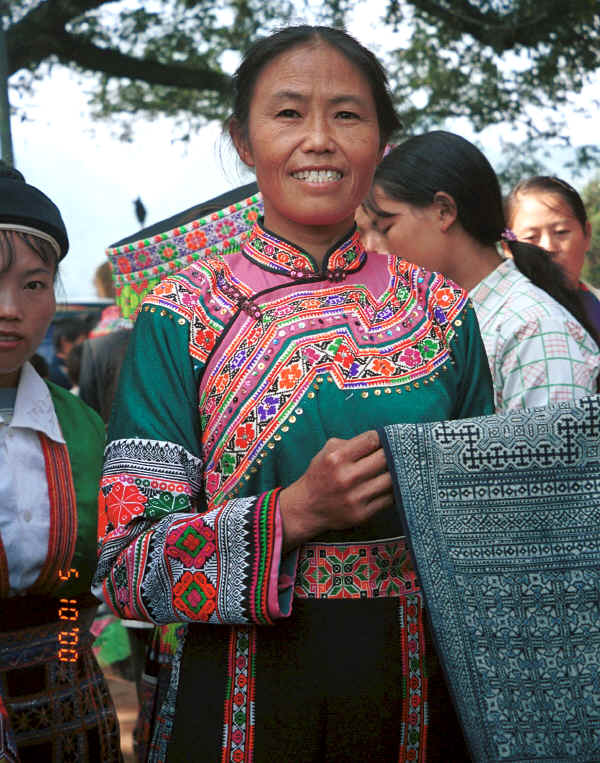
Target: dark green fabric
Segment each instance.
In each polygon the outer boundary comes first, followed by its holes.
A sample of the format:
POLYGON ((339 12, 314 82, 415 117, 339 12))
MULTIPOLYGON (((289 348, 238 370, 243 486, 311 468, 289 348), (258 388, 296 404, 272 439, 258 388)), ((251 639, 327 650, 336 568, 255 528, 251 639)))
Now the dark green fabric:
POLYGON ((171 320, 144 311, 139 314, 128 347, 128 351, 121 371, 119 385, 108 430, 110 440, 137 437, 180 444, 197 458, 201 456, 197 389, 200 373, 195 373, 189 351, 189 324, 179 325, 177 315, 171 320), (173 364, 173 358, 177 358, 177 363, 173 364), (118 418, 113 414, 118 410, 118 418))
MULTIPOLYGON (((347 438, 391 423, 460 418, 493 413, 492 385, 488 363, 480 337, 475 312, 469 302, 460 314, 455 335, 450 346, 452 359, 440 371, 440 379, 428 383, 421 381, 416 390, 409 385, 399 394, 369 394, 368 400, 361 399, 361 391, 350 392, 328 382, 328 375, 324 373, 318 396, 301 402, 303 414, 294 425, 294 430, 278 443, 277 449, 265 451, 260 469, 250 474, 240 487, 240 495, 257 495, 276 486, 287 486, 305 472, 311 459, 330 437, 347 438)), ((201 432, 202 399, 198 400, 198 389, 204 367, 189 355, 189 323, 182 323, 170 310, 144 312, 139 315, 122 370, 114 411, 118 411, 118 417, 113 416, 108 427, 109 441, 134 437, 178 444, 197 457, 207 461, 211 453, 202 453, 201 432)))

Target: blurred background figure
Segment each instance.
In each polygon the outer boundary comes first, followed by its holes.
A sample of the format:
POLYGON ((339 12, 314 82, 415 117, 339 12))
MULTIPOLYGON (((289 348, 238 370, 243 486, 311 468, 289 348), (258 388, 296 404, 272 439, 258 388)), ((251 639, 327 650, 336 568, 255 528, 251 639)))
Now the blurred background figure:
POLYGON ((52 338, 54 354, 49 364, 48 379, 69 391, 74 385, 68 375, 67 358, 71 350, 78 344, 82 343, 88 337, 88 329, 84 319, 75 315, 69 315, 55 322, 53 326, 52 338))
POLYGON ((579 292, 588 319, 600 333, 600 300, 589 286, 581 281, 581 273, 592 236, 592 230, 584 203, 576 189, 561 179, 551 176, 535 176, 517 183, 506 199, 506 215, 508 224, 519 240, 534 244, 546 250, 563 272, 570 288, 579 292))
POLYGON ((599 370, 597 332, 588 318, 578 292, 567 279, 558 264, 537 246, 515 240, 516 236, 507 228, 498 178, 484 155, 473 144, 457 135, 441 130, 408 139, 390 152, 376 169, 371 193, 357 213, 356 220, 367 249, 397 254, 430 270, 444 274, 469 291, 480 325, 494 381, 496 410, 537 406, 596 393, 599 370), (513 257, 504 260, 497 245, 502 241, 513 257))
POLYGON ((132 328, 133 324, 130 320, 123 317, 118 306, 114 304, 115 296, 112 269, 109 261, 106 261, 97 268, 95 274, 93 283, 98 297, 102 299, 110 299, 114 303, 105 307, 102 311, 99 321, 90 332, 89 337, 90 339, 102 336, 123 328, 128 329, 132 328))
POLYGON ((99 413, 107 425, 110 414, 114 396, 122 363, 126 351, 131 329, 123 328, 100 336, 92 337, 83 343, 79 381, 80 387, 79 393, 82 399, 99 413))
POLYGON ((72 385, 69 391, 73 394, 79 395, 79 381, 83 348, 84 343, 75 344, 67 356, 66 363, 67 374, 72 385))

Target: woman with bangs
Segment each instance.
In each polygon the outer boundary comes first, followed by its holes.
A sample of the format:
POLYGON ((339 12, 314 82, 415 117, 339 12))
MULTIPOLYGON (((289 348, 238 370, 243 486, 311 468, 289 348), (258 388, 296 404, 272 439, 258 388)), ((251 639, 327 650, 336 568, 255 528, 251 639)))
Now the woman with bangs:
POLYGON ((600 335, 600 301, 592 289, 580 279, 586 253, 590 247, 592 236, 592 229, 583 200, 575 188, 563 180, 553 176, 534 176, 518 182, 506 199, 506 214, 508 223, 519 240, 541 247, 561 270, 569 287, 581 302, 588 320, 593 326, 596 333, 600 335))
POLYGON ((68 251, 68 238, 59 210, 45 194, 25 182, 20 173, 3 165, 0 169, 0 756, 2 760, 59 763, 66 761, 120 761, 119 725, 107 687, 91 649, 92 639, 89 630, 98 602, 89 591, 95 560, 96 495, 101 465, 104 435, 102 422, 95 413, 67 391, 41 378, 29 361, 45 335, 55 311, 54 285, 59 262, 68 251))

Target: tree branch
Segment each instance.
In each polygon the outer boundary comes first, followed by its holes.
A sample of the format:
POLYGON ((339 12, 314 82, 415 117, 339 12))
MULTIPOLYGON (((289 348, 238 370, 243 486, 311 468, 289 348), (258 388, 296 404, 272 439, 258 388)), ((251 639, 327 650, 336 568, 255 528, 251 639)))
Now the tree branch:
POLYGON ((69 33, 65 33, 58 38, 55 53, 61 63, 67 65, 74 63, 85 69, 120 78, 125 78, 144 81, 151 85, 158 85, 203 91, 208 90, 227 95, 231 89, 231 78, 224 73, 207 68, 193 68, 184 64, 164 63, 149 59, 142 59, 122 53, 116 49, 102 48, 69 33))
POLYGON ((104 5, 109 0, 46 0, 36 6, 17 22, 11 25, 6 32, 6 39, 8 63, 8 76, 22 68, 34 67, 48 57, 48 48, 52 46, 52 41, 55 35, 63 33, 67 24, 74 19, 89 11, 104 5))
POLYGON ((32 68, 53 55, 66 66, 75 64, 84 69, 101 73, 114 77, 145 81, 150 85, 158 85, 202 91, 209 90, 225 95, 230 92, 231 78, 221 72, 207 68, 194 68, 178 63, 164 63, 154 60, 127 55, 115 48, 101 47, 78 35, 65 31, 65 25, 85 12, 105 4, 108 0, 46 0, 13 25, 7 32, 8 72, 9 76, 22 68, 32 68))
POLYGON ((525 18, 516 11, 504 15, 492 10, 482 12, 468 0, 454 0, 452 6, 432 0, 409 0, 414 7, 448 26, 451 29, 457 29, 470 35, 484 45, 488 45, 500 54, 520 44, 529 47, 547 39, 547 22, 555 28, 556 10, 552 2, 536 7, 535 14, 525 18))

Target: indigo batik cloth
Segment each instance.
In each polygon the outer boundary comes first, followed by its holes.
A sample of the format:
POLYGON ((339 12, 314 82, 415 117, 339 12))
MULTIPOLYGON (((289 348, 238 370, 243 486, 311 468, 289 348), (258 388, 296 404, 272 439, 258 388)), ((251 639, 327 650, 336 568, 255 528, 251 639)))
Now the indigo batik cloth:
POLYGON ((151 760, 188 760, 191 749, 197 759, 241 762, 282 760, 384 760, 423 760, 428 739, 448 737, 431 719, 432 698, 448 696, 422 683, 435 671, 427 662, 420 592, 414 589, 397 514, 390 509, 361 526, 316 539, 309 552, 282 553, 280 490, 299 478, 330 437, 347 438, 394 421, 423 421, 478 415, 492 410, 491 378, 476 319, 465 292, 449 280, 394 257, 366 252, 354 230, 332 247, 321 266, 307 253, 256 224, 238 254, 206 257, 156 286, 141 307, 124 362, 109 431, 99 504, 100 557, 95 589, 117 615, 161 624, 184 623, 166 649, 154 645, 148 676, 144 727, 153 736, 141 741, 151 760))
POLYGON ((386 445, 408 536, 437 645, 474 760, 488 763, 504 761, 600 761, 600 400, 597 396, 559 405, 461 421, 385 427, 386 445))

